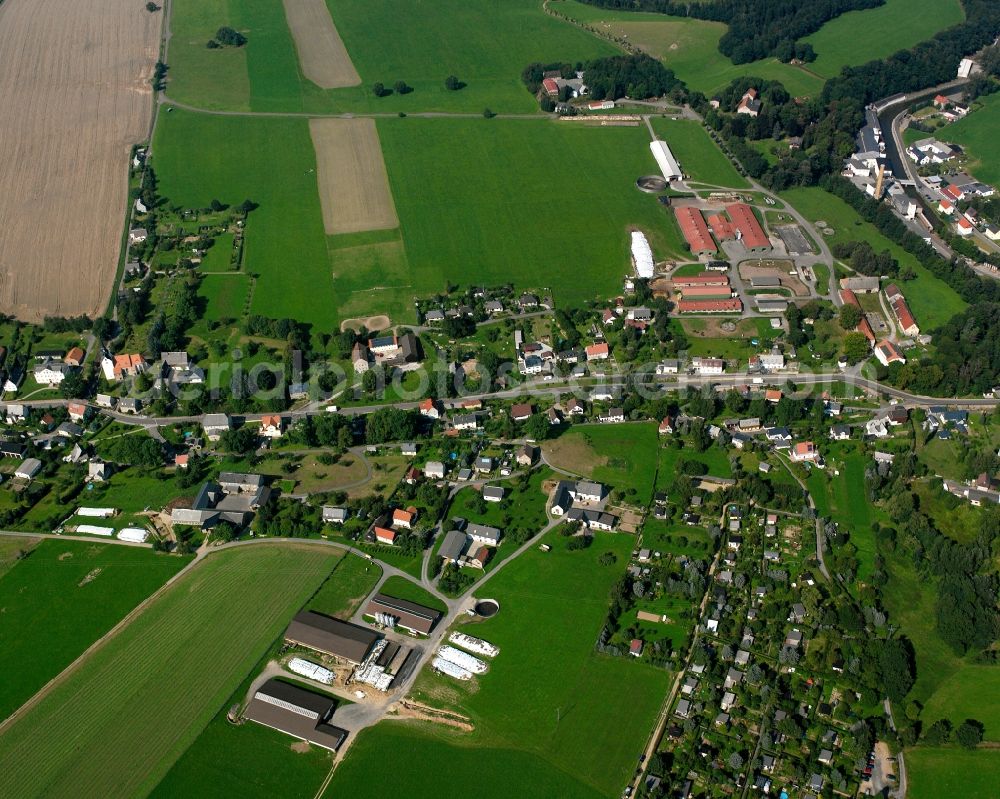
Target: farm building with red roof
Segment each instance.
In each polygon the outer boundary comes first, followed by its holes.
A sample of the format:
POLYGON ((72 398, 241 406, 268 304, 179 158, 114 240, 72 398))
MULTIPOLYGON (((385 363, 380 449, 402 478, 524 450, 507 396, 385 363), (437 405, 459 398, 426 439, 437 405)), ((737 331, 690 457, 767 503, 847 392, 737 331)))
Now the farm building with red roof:
POLYGON ((738 298, 728 298, 730 299, 709 300, 711 299, 687 300, 683 299, 677 302, 677 310, 681 313, 725 313, 742 312, 743 308, 742 301, 738 298))
POLYGON ((544 78, 542 82, 543 88, 548 95, 553 96, 558 95, 559 91, 559 86, 556 80, 552 78, 544 78))
POLYGON ((683 299, 698 299, 731 297, 732 291, 728 284, 723 286, 718 286, 714 285, 708 286, 701 286, 685 287, 681 288, 680 293, 683 299))
POLYGON ((674 208, 676 219, 693 255, 713 254, 717 252, 717 248, 701 213, 697 209, 684 207, 674 208))
POLYGON ((770 241, 767 236, 750 206, 743 203, 735 203, 726 206, 726 211, 732 223, 732 227, 740 233, 743 244, 751 251, 758 251, 770 248, 770 241))
POLYGON ((736 232, 731 223, 726 217, 721 214, 714 214, 708 217, 708 223, 717 240, 722 241, 731 240, 736 238, 736 232))
POLYGON ((672 282, 675 288, 691 287, 696 286, 729 286, 729 279, 727 275, 723 274, 702 273, 694 276, 678 277, 673 278, 672 282))

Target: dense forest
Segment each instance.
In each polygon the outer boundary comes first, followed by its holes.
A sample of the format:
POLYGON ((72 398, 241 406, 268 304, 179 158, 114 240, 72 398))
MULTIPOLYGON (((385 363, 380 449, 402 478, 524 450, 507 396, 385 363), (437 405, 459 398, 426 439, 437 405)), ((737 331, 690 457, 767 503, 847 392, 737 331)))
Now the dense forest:
POLYGON ((728 23, 729 29, 720 39, 719 50, 738 64, 773 56, 787 62, 794 58, 804 61, 815 60, 811 46, 797 41, 818 30, 823 24, 847 11, 872 8, 882 5, 886 0, 716 0, 712 2, 692 3, 673 0, 581 0, 586 3, 601 7, 653 12, 728 23))

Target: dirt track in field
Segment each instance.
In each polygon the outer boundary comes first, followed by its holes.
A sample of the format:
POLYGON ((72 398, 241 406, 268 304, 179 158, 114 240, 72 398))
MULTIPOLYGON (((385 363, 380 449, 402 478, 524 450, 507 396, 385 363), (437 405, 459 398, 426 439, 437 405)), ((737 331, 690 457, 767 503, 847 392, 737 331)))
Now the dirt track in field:
POLYGON ((305 77, 324 89, 344 88, 360 85, 361 80, 336 29, 324 0, 283 0, 287 21, 296 45, 300 66, 305 77))
POLYGON ((137 0, 5 0, 0 10, 0 311, 35 321, 46 315, 92 314, 104 309, 116 273, 127 198, 127 177, 131 145, 146 138, 152 110, 149 78, 158 53, 161 13, 151 14, 137 0))
POLYGON ((337 234, 394 228, 399 226, 374 119, 310 119, 310 131, 317 159, 317 178, 326 234, 337 234))

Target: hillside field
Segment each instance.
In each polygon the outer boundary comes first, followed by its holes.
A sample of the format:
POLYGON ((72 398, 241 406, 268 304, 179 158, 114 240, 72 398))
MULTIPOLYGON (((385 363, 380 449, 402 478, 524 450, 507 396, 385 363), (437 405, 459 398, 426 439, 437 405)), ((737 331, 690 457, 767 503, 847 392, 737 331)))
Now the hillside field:
POLYGON ((613 46, 545 14, 537 0, 440 0, 399 3, 388 0, 340 0, 327 2, 333 23, 362 82, 358 87, 323 90, 303 76, 282 3, 271 0, 175 0, 171 20, 169 95, 179 101, 204 108, 239 110, 328 112, 467 111, 478 113, 488 106, 497 111, 531 112, 538 106, 520 82, 521 71, 531 61, 585 60, 618 52, 613 46), (244 47, 209 50, 205 45, 221 25, 229 25, 244 33, 249 41, 244 47), (377 80, 391 88, 397 80, 404 80, 414 91, 377 98, 370 89, 377 80), (459 91, 447 91, 443 81, 452 73, 467 85, 459 91))
POLYGON ((844 66, 859 65, 874 59, 882 59, 930 38, 939 31, 961 22, 965 17, 959 0, 886 0, 885 4, 875 8, 848 12, 828 22, 818 31, 802 40, 812 45, 817 55, 816 61, 807 65, 808 69, 826 78, 836 76, 844 66))
POLYGON ((150 549, 72 541, 44 540, 32 549, 33 539, 4 539, 3 543, 13 541, 30 553, 0 577, 0 671, 5 677, 0 683, 0 720, 8 716, 188 562, 186 558, 158 555, 150 549))
POLYGON ((127 626, 0 735, 0 794, 11 796, 107 795, 128 796, 149 792, 190 745, 280 633, 287 622, 324 580, 343 553, 330 547, 256 544, 213 554, 169 588, 127 626), (72 719, 72 746, 67 746, 66 736, 52 733, 72 719))
POLYGON ((905 295, 909 306, 923 332, 933 330, 964 309, 966 304, 953 289, 932 274, 912 255, 885 237, 871 224, 863 220, 853 208, 839 198, 818 187, 792 189, 782 192, 780 197, 793 206, 811 222, 823 220, 834 230, 834 234, 825 238, 829 246, 844 241, 867 241, 877 253, 887 248, 903 267, 910 266, 917 276, 915 280, 901 283, 901 288, 905 295))
POLYGON ((488 673, 465 685, 425 670, 412 690, 418 700, 467 714, 476 728, 472 733, 452 733, 445 727, 387 721, 360 735, 349 756, 337 770, 326 796, 399 794, 421 799, 442 795, 456 767, 473 769, 481 779, 477 794, 485 797, 538 796, 596 797, 619 794, 651 729, 671 673, 631 659, 598 655, 592 650, 607 611, 608 593, 635 541, 629 536, 598 533, 588 550, 567 551, 566 540, 553 530, 543 540, 553 547, 547 554, 534 547, 509 564, 483 588, 483 596, 496 597, 502 610, 490 620, 466 623, 461 629, 501 647, 488 673), (598 558, 608 550, 616 554, 618 566, 600 566, 598 558), (386 749, 395 753, 393 768, 380 768, 386 749), (370 778, 379 772, 377 786, 370 778))
POLYGON ((585 23, 603 33, 626 39, 635 46, 662 60, 689 88, 709 95, 723 88, 735 79, 746 76, 779 81, 795 96, 815 96, 822 90, 824 79, 806 69, 783 63, 773 58, 737 65, 718 51, 718 41, 727 29, 724 23, 652 13, 634 12, 590 6, 573 0, 554 0, 551 8, 569 17, 585 23))

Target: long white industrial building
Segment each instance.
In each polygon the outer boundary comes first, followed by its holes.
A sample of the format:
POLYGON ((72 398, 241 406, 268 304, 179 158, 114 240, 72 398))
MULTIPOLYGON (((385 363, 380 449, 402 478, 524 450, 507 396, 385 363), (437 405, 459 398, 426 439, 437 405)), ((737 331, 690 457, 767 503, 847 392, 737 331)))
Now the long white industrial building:
POLYGON ((683 174, 677 161, 671 152, 666 142, 661 140, 655 140, 650 143, 650 148, 655 159, 662 172, 663 177, 668 181, 682 178, 683 174))

